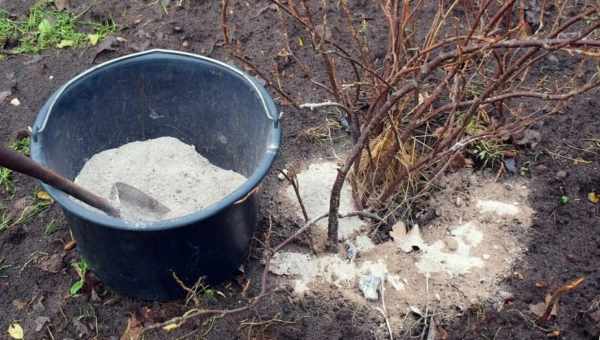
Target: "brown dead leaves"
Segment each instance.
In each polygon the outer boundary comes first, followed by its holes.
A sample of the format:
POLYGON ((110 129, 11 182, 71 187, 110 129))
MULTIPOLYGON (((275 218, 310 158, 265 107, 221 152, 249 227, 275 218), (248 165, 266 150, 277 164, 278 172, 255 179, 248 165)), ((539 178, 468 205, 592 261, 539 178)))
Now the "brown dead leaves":
POLYGON ((539 317, 537 321, 538 324, 541 324, 547 321, 553 316, 557 316, 559 311, 558 303, 561 296, 572 291, 578 287, 583 283, 585 279, 584 277, 580 277, 564 285, 557 289, 551 294, 546 295, 545 299, 545 303, 539 303, 534 305, 530 305, 530 311, 539 317))

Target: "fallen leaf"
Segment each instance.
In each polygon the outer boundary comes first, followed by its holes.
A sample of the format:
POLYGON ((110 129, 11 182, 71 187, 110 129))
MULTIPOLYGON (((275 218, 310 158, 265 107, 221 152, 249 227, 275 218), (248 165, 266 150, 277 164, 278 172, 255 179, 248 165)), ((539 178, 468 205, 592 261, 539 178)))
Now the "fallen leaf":
POLYGON ((63 260, 62 255, 58 254, 55 254, 39 263, 37 267, 44 271, 51 273, 58 273, 63 267, 63 260))
POLYGON ((128 320, 127 326, 125 330, 120 339, 121 340, 137 340, 141 338, 143 327, 142 328, 142 323, 136 318, 134 314, 131 314, 128 320))
POLYGON ((50 196, 46 191, 39 191, 36 193, 36 197, 40 200, 48 202, 52 202, 53 200, 50 196))
POLYGON ((63 49, 62 48, 72 47, 75 45, 75 41, 72 40, 68 40, 64 39, 66 40, 61 40, 57 45, 57 46, 55 47, 63 49))
POLYGON ((415 224, 407 233, 404 223, 398 222, 392 229, 390 235, 394 241, 399 247, 403 251, 407 253, 417 250, 424 249, 425 243, 421 236, 419 225, 415 224))
POLYGON ((593 203, 595 204, 599 202, 600 202, 600 195, 594 192, 590 192, 589 194, 588 192, 588 200, 593 203))
POLYGON ((585 164, 589 164, 593 163, 591 161, 580 158, 577 158, 573 160, 573 164, 576 165, 585 164))
POLYGON ((559 337, 561 333, 560 330, 555 330, 547 334, 547 337, 559 337))
POLYGON ((16 340, 23 339, 24 339, 24 332, 21 326, 17 323, 14 323, 10 324, 8 330, 8 334, 14 339, 18 339, 16 340))
POLYGON ((169 324, 163 327, 163 330, 168 331, 172 331, 180 327, 179 326, 179 325, 174 323, 170 323, 172 324, 169 324))
POLYGON ((98 34, 89 34, 87 35, 90 45, 95 46, 97 45, 100 39, 100 35, 98 34))
POLYGON ((27 306, 27 302, 24 301, 20 299, 16 299, 12 301, 13 306, 18 310, 22 310, 23 308, 27 306))
POLYGON ((71 240, 64 245, 63 250, 66 251, 70 251, 74 249, 76 245, 76 241, 75 240, 71 240))
POLYGON ((69 292, 71 296, 75 295, 83 288, 84 282, 83 280, 78 280, 70 287, 69 292))
MULTIPOLYGON (((552 295, 548 294, 545 297, 545 302, 541 302, 537 304, 529 306, 530 311, 536 315, 536 316, 541 317, 543 316, 547 308, 547 307, 551 300, 551 296, 552 295)), ((552 310, 550 314, 552 316, 557 316, 558 312, 558 305, 559 304, 555 303, 552 308, 552 310)))
POLYGON ((536 282, 535 285, 537 288, 545 288, 547 285, 545 283, 540 281, 541 282, 536 282))
POLYGON ((555 290, 550 298, 546 297, 546 310, 544 314, 539 318, 537 322, 539 323, 547 321, 551 315, 555 315, 558 311, 558 304, 559 300, 562 295, 571 291, 575 289, 581 285, 584 281, 586 277, 580 277, 566 284, 555 290), (555 312, 555 306, 557 310, 555 312))
POLYGON ((543 302, 539 302, 541 303, 534 304, 530 304, 529 307, 530 312, 531 312, 537 316, 539 317, 543 316, 544 313, 546 309, 546 304, 543 302))

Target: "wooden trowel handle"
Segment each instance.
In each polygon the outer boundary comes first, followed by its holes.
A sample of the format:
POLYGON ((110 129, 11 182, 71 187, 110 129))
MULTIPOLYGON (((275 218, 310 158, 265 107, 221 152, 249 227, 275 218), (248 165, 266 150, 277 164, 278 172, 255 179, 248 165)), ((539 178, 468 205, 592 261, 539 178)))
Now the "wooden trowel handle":
POLYGON ((7 148, 0 146, 0 166, 5 167, 12 170, 35 178, 72 196, 94 207, 103 211, 112 216, 116 217, 120 216, 119 211, 112 206, 108 200, 93 193, 76 184, 70 180, 61 176, 53 171, 42 166, 29 158, 22 155, 7 148))

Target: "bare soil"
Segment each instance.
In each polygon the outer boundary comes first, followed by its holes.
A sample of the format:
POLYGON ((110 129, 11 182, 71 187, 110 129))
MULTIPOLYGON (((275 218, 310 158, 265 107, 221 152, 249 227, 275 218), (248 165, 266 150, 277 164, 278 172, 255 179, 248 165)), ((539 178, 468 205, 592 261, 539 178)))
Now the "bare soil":
MULTIPOLYGON (((597 339, 600 334, 600 271, 600 206, 586 199, 589 192, 600 192, 600 150, 592 141, 600 139, 599 98, 595 92, 575 100, 565 111, 534 128, 542 134, 541 143, 532 149, 522 148, 516 164, 526 172, 528 190, 527 205, 534 211, 530 228, 509 230, 524 248, 497 285, 512 295, 500 310, 494 301, 472 304, 466 298, 454 313, 436 316, 436 323, 447 332, 449 339, 545 339, 552 331, 559 330, 562 339, 597 339), (535 325, 528 306, 542 301, 547 293, 582 275, 586 278, 582 286, 561 298, 559 314, 543 327, 535 325), (560 204, 560 196, 569 196, 569 204, 560 204)), ((116 295, 91 277, 81 295, 70 298, 68 290, 78 277, 70 264, 79 258, 76 250, 66 251, 63 246, 71 239, 59 206, 53 206, 33 220, 0 233, 0 258, 10 267, 0 275, 0 338, 5 338, 8 325, 18 321, 26 331, 26 339, 120 339, 132 314, 146 325, 180 315, 190 308, 181 301, 162 303, 139 301, 116 295), (49 236, 43 231, 52 220, 62 227, 49 236)), ((14 140, 16 132, 32 124, 37 111, 49 96, 70 78, 96 64, 124 54, 151 48, 167 48, 194 52, 234 63, 221 46, 219 1, 182 1, 182 8, 172 1, 165 12, 158 2, 106 0, 90 1, 73 0, 70 10, 88 20, 114 19, 121 27, 117 35, 126 41, 114 41, 110 48, 47 50, 41 56, 15 55, 0 61, 0 92, 11 89, 12 95, 0 105, 0 143, 7 144, 14 140), (15 96, 21 101, 20 107, 9 103, 15 96)), ((314 291, 303 298, 296 296, 286 284, 273 277, 270 283, 276 290, 249 311, 217 319, 198 318, 168 334, 160 330, 145 335, 147 339, 161 339, 185 336, 214 339, 380 339, 387 338, 386 326, 375 304, 366 304, 335 290, 314 291)), ((254 64, 272 65, 281 46, 277 40, 278 15, 268 7, 269 1, 259 0, 252 3, 234 2, 235 36, 254 47, 251 57, 254 64)), ((306 129, 324 124, 324 115, 283 105, 284 146, 274 168, 307 168, 309 160, 319 157, 331 158, 331 149, 306 138, 306 129)), ((267 178, 260 198, 262 219, 256 237, 261 240, 272 216, 273 244, 291 234, 301 222, 294 209, 280 194, 283 185, 275 171, 267 178)), ((246 277, 214 287, 226 296, 206 303, 208 308, 231 308, 245 304, 259 289, 262 251, 260 242, 255 242, 245 266, 246 277), (250 282, 248 290, 244 290, 246 279, 250 282)), ((2 203, 16 211, 38 186, 34 180, 15 174, 16 195, 11 197, 2 191, 2 203)), ((318 88, 302 85, 302 76, 289 73, 287 80, 294 91, 305 94, 307 101, 319 101, 318 88)), ((12 1, 0 0, 0 7, 22 18, 35 0, 12 1)), ((370 1, 356 1, 353 8, 366 16, 374 17, 375 9, 370 1)), ((385 35, 374 28, 372 43, 383 51, 385 35)), ((395 339, 412 338, 407 333, 395 328, 395 339)), ((427 228, 439 223, 439 217, 433 217, 421 227, 427 228)), ((293 247, 307 249, 307 238, 301 238, 293 247)), ((406 311, 394 318, 416 318, 406 311)), ((421 335, 417 326, 413 337, 421 335)))

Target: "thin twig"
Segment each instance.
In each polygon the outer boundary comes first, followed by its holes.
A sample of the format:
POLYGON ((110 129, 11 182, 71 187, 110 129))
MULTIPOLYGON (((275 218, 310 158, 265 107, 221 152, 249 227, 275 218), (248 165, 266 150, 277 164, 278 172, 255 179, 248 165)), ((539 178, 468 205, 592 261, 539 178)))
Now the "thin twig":
POLYGON ((385 280, 381 280, 381 288, 380 286, 381 295, 382 307, 380 308, 376 308, 382 315, 386 324, 390 339, 390 340, 394 340, 393 333, 389 320, 385 303, 385 280))
POLYGON ((298 181, 297 176, 294 172, 291 176, 283 170, 279 169, 279 173, 289 182, 293 189, 295 193, 298 202, 301 208, 302 212, 305 222, 308 222, 309 219, 308 214, 300 194, 299 184, 298 181))

